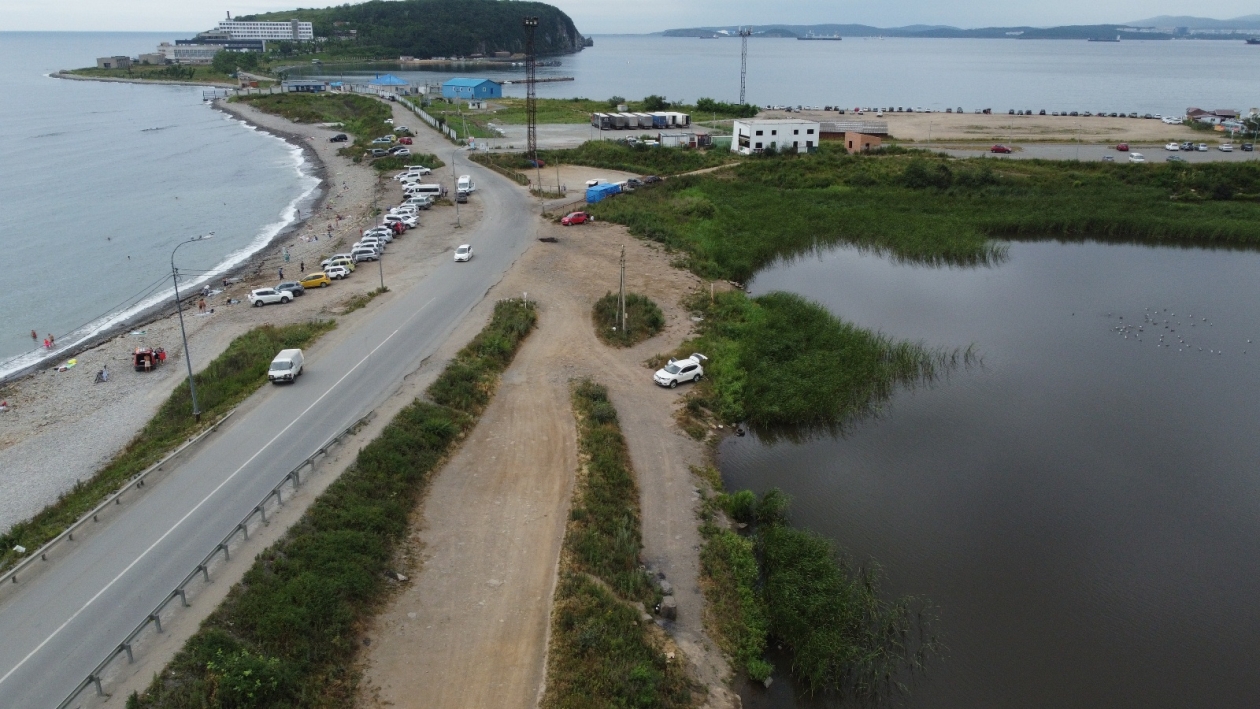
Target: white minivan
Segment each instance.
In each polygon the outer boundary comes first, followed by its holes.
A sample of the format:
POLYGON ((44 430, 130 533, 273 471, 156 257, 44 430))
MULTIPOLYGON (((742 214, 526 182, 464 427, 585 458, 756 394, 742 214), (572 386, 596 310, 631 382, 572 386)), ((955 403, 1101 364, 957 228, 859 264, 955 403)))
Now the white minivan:
POLYGON ((435 198, 439 198, 445 193, 441 184, 416 184, 404 187, 404 192, 408 197, 419 196, 431 196, 435 198))
POLYGON ((457 185, 457 192, 469 193, 470 194, 476 190, 475 184, 470 175, 463 175, 458 178, 457 185))
POLYGON ((274 383, 286 382, 293 382, 302 374, 304 362, 302 349, 286 349, 280 351, 270 364, 268 371, 268 380, 274 383))

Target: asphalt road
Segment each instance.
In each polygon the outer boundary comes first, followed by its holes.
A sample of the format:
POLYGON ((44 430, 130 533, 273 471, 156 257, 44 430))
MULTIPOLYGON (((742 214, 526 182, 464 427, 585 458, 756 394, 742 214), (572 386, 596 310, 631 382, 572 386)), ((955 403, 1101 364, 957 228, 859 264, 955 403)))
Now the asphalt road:
MULTIPOLYGON (((484 218, 460 241, 473 244, 475 256, 469 263, 445 262, 410 291, 397 293, 390 304, 334 334, 342 342, 306 362, 305 372, 295 385, 264 388, 261 402, 210 437, 203 448, 106 526, 85 539, 47 569, 0 602, 0 708, 55 707, 208 553, 281 478, 330 438, 383 401, 422 360, 434 352, 461 320, 533 240, 535 205, 516 185, 460 158, 460 173, 472 174, 479 187, 472 199, 485 202, 484 218)), ((448 219, 445 211, 425 214, 425 219, 448 219)))

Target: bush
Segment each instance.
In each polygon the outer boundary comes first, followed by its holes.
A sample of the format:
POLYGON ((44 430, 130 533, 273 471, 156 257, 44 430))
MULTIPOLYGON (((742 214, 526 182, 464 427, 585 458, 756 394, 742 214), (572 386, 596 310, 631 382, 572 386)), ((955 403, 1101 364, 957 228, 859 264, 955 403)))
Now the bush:
POLYGON ((593 308, 592 317, 597 336, 606 344, 619 347, 628 347, 655 336, 664 328, 665 320, 662 311, 652 300, 645 296, 628 292, 625 297, 626 319, 626 327, 622 328, 619 319, 618 296, 610 292, 598 300, 593 308))

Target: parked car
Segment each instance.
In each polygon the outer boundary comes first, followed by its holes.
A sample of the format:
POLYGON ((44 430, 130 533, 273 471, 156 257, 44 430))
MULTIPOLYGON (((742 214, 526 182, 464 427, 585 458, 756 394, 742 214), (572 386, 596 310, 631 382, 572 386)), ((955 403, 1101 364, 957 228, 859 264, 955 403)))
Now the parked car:
POLYGON ((1180 144, 1174 141, 1166 144, 1163 148, 1167 151, 1180 151, 1180 144))
POLYGON ((332 280, 340 280, 346 278, 350 274, 350 270, 344 266, 340 265, 328 266, 324 271, 325 275, 332 280))
POLYGON ((392 118, 388 118, 381 121, 386 124, 393 125, 394 121, 392 118))
POLYGON ((566 226, 586 223, 593 220, 587 212, 572 212, 561 219, 561 225, 566 226))
POLYGON ((708 359, 703 354, 694 353, 687 358, 679 360, 670 359, 666 365, 655 373, 653 379, 657 385, 674 388, 680 383, 691 381, 696 382, 700 381, 704 374, 702 363, 708 359))
POLYGON ((370 153, 373 158, 382 158, 388 156, 388 151, 379 148, 371 149, 370 153))
POLYGON ((432 196, 418 196, 414 197, 411 197, 403 202, 403 206, 413 206, 422 210, 426 210, 431 208, 433 201, 432 196))
POLYGON ((654 175, 650 175, 643 178, 643 182, 646 184, 654 184, 662 181, 661 177, 654 175))
POLYGON ((473 250, 471 246, 467 244, 459 246, 456 250, 454 256, 455 262, 465 262, 471 259, 473 255, 473 250))
POLYGON ((375 138, 370 143, 374 145, 385 144, 391 144, 393 140, 392 136, 383 136, 375 138))
POLYGON ((632 187, 639 187, 643 186, 644 182, 637 178, 631 177, 626 180, 626 184, 632 187))
POLYGON ((268 370, 268 380, 274 383, 286 382, 293 382, 302 374, 304 367, 304 357, 301 349, 286 349, 280 351, 270 364, 268 370))
MULTIPOLYGON (((338 262, 341 261, 347 261, 351 258, 349 253, 343 253, 341 254, 335 254, 326 259, 321 262, 321 268, 326 269, 331 266, 336 265, 346 265, 338 262)), ((352 265, 349 270, 353 270, 352 265)))
POLYGON ((393 239, 394 233, 392 228, 383 225, 381 226, 373 227, 363 233, 363 237, 381 237, 386 243, 390 243, 393 239))
POLYGON ((410 150, 403 146, 399 146, 390 150, 389 152, 396 157, 403 157, 410 156, 411 154, 410 150))
POLYGON ((368 248, 362 248, 353 251, 353 260, 357 262, 372 261, 378 261, 380 257, 378 252, 374 249, 368 248))
POLYGON ((456 203, 463 204, 468 203, 469 199, 469 192, 460 190, 462 191, 457 191, 455 201, 456 203))
POLYGON ((368 248, 375 250, 378 254, 383 253, 386 247, 383 241, 378 240, 374 237, 366 237, 360 241, 355 243, 352 247, 352 253, 356 250, 368 248))
POLYGON ((325 272, 315 272, 304 277, 300 281, 302 288, 326 287, 331 284, 331 280, 325 272))
POLYGON ((1219 144, 1218 149, 1222 152, 1233 152, 1233 145, 1229 143, 1224 143, 1220 145, 1219 144))
POLYGON ((1243 143, 1241 146, 1241 150, 1245 152, 1251 152, 1255 149, 1253 143, 1243 143))
POLYGON ((278 303, 288 303, 293 297, 290 293, 270 288, 252 290, 246 298, 254 307, 260 307, 267 304, 278 303))
POLYGON ((385 224, 400 223, 404 224, 408 228, 414 228, 418 225, 418 221, 415 217, 392 214, 388 214, 384 216, 383 221, 385 224))
POLYGON ((1116 151, 1127 152, 1131 149, 1127 143, 1118 143, 1115 148, 1116 151))
POLYGON ((413 139, 408 136, 404 136, 399 139, 399 143, 405 145, 413 145, 413 139))
POLYGON ((423 176, 431 174, 432 170, 426 167, 418 165, 411 165, 406 168, 406 173, 414 174, 423 176))
POLYGON ((348 142, 348 136, 343 133, 339 133, 329 138, 329 142, 337 143, 340 142, 348 142))
POLYGON ((1195 151, 1195 143, 1188 141, 1182 142, 1180 146, 1182 151, 1195 151))
POLYGON ((305 288, 297 281, 285 281, 280 283, 276 286, 276 290, 289 293, 294 297, 299 297, 305 294, 305 288))
POLYGON ((1109 155, 1106 155, 1102 157, 1103 161, 1114 162, 1114 157, 1109 155))
POLYGON ((1166 158, 1166 162, 1187 162, 1185 158, 1184 158, 1179 155, 1171 155, 1166 158))
POLYGON ((594 187, 606 183, 606 180, 599 178, 589 180, 585 182, 586 187, 594 187))
POLYGON ((1199 143, 1196 148, 1198 152, 1208 152, 1209 150, 1207 143, 1199 143))
POLYGON ((406 132, 410 132, 408 126, 397 126, 393 129, 395 133, 406 132))
POLYGON ((1004 145, 999 144, 991 146, 990 150, 991 153, 1007 154, 1012 153, 1012 149, 1004 145))
POLYGON ((1143 155, 1137 152, 1134 152, 1129 155, 1128 161, 1131 163, 1144 163, 1145 159, 1143 155))

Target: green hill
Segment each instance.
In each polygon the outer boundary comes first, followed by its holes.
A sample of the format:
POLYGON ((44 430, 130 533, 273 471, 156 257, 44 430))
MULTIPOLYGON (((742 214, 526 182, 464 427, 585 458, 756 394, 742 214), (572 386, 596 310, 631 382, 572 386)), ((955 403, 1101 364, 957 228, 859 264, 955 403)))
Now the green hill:
POLYGON ((366 3, 317 9, 302 9, 236 17, 243 21, 284 21, 295 19, 313 22, 315 36, 328 38, 326 45, 337 45, 342 50, 377 56, 404 55, 422 58, 484 54, 500 51, 519 53, 525 50, 525 38, 522 21, 525 16, 539 17, 535 40, 538 53, 543 55, 577 52, 583 47, 583 38, 570 18, 558 8, 543 3, 502 0, 413 0, 389 1, 374 0, 366 3))

